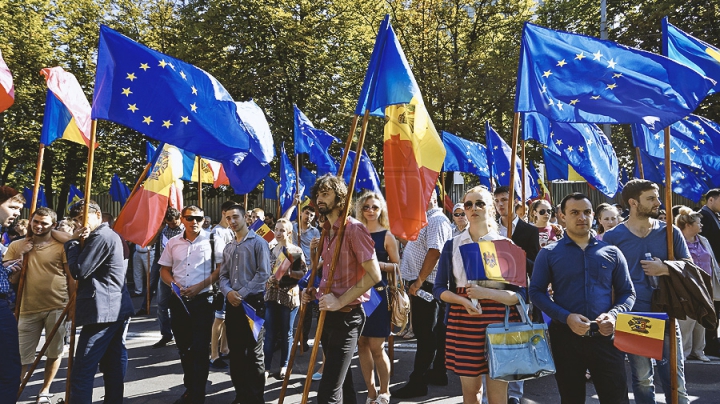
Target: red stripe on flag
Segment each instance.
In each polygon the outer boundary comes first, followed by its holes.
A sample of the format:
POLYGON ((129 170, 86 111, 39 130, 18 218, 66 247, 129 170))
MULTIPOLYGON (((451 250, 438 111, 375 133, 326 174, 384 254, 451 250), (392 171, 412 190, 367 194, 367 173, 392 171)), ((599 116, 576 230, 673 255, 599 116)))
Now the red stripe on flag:
POLYGON ((614 346, 624 352, 637 355, 661 360, 662 356, 663 340, 646 337, 615 330, 614 346))
POLYGON ((168 204, 168 197, 144 189, 141 186, 132 197, 128 199, 125 206, 115 222, 114 230, 126 240, 142 246, 147 246, 152 240, 163 221, 168 204))

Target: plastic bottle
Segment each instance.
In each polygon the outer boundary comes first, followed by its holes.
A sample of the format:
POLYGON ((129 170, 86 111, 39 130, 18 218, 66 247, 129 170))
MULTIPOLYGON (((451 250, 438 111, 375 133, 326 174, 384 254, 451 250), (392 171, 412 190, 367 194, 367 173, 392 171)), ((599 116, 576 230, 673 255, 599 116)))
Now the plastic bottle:
MULTIPOLYGON (((659 287, 659 283, 657 277, 653 276, 649 276, 649 282, 651 287, 653 288, 657 288, 659 287)), ((646 252, 644 256, 644 259, 648 261, 653 261, 652 253, 646 252)))
POLYGON ((416 291, 416 296, 428 302, 431 302, 434 298, 432 294, 424 290, 420 289, 416 291))

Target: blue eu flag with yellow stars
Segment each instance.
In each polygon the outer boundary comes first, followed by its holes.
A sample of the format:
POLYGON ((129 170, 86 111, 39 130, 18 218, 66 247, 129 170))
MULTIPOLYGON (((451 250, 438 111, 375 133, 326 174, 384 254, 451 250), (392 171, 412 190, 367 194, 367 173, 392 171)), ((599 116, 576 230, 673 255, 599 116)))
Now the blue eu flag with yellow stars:
POLYGON ((303 153, 308 154, 309 161, 316 164, 318 173, 321 175, 327 173, 336 174, 338 170, 336 162, 330 155, 328 151, 333 143, 339 143, 339 140, 325 131, 315 128, 311 122, 299 108, 294 105, 294 141, 295 153, 299 154, 303 153))
MULTIPOLYGON (((279 198, 282 211, 280 213, 285 212, 292 206, 296 193, 298 193, 297 182, 297 174, 285 150, 285 146, 284 142, 281 146, 280 157, 280 173, 279 194, 279 198)), ((304 188, 301 182, 299 193, 303 193, 304 188)), ((298 212, 294 211, 290 219, 293 220, 298 212)))
MULTIPOLYGON (((364 189, 380 194, 382 193, 380 185, 380 179, 374 166, 365 149, 363 149, 358 167, 355 185, 355 192, 359 192, 364 189)), ((344 180, 348 185, 350 181, 356 153, 356 152, 350 149, 343 173, 344 180)), ((344 153, 344 148, 341 148, 341 154, 344 153)))
MULTIPOLYGON (((499 186, 510 186, 510 168, 512 153, 511 148, 492 127, 488 121, 485 125, 487 148, 487 159, 490 164, 492 176, 496 181, 499 186)), ((521 180, 522 166, 519 158, 516 158, 515 191, 516 198, 519 199, 522 192, 522 184, 521 180)), ((538 197, 537 188, 532 185, 533 182, 528 170, 526 170, 525 183, 526 199, 530 199, 538 197)))
POLYGON ((621 45, 614 42, 571 33, 552 30, 529 23, 525 23, 522 36, 515 105, 515 112, 539 112, 553 121, 619 124, 642 123, 658 131, 692 113, 715 83, 689 67, 659 55, 621 45))
POLYGON ((92 110, 92 118, 112 121, 138 131, 149 137, 172 145, 195 154, 220 161, 242 159, 250 148, 250 139, 239 120, 236 105, 231 96, 215 78, 199 68, 144 46, 105 26, 101 26, 92 110))
POLYGON ((708 94, 720 91, 720 49, 688 34, 684 32, 668 22, 668 17, 662 19, 663 45, 663 54, 670 58, 686 65, 694 69, 704 75, 716 81, 715 86, 710 90, 708 94))
MULTIPOLYGON (((672 192, 687 198, 697 203, 710 188, 709 177, 698 169, 675 162, 671 162, 671 176, 672 192)), ((665 161, 659 158, 654 157, 642 150, 640 152, 643 169, 644 179, 660 184, 665 185, 665 161)), ((635 173, 635 177, 640 179, 639 167, 636 162, 635 173)))
POLYGON ((480 143, 470 141, 459 137, 448 132, 442 131, 441 136, 446 150, 446 154, 444 162, 443 171, 455 171, 473 174, 478 176, 484 184, 489 183, 490 173, 486 151, 486 147, 480 143))

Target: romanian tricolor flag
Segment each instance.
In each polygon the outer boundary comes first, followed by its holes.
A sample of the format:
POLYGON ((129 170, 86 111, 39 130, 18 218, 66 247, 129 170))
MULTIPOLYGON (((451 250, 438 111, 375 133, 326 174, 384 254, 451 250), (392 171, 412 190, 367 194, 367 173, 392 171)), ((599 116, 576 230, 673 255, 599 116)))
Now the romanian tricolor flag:
POLYGON ((426 209, 446 154, 445 148, 425 106, 418 86, 387 15, 381 24, 356 109, 355 115, 364 115, 367 110, 372 115, 385 118, 384 143, 384 167, 386 194, 391 231, 395 236, 414 241, 423 227, 427 225, 426 209))
POLYGON ((7 110, 14 102, 15 95, 12 74, 4 60, 0 51, 0 112, 7 110))
POLYGON ((274 232, 265 224, 263 220, 258 219, 254 223, 249 226, 249 229, 252 230, 269 243, 275 238, 274 232))
POLYGON ((91 107, 79 83, 73 74, 65 71, 60 67, 42 69, 40 73, 45 76, 48 88, 40 144, 49 145, 55 140, 60 138, 87 146, 90 144, 91 128, 91 107))
POLYGON ((616 320, 614 343, 615 347, 624 352, 651 358, 658 360, 662 360, 663 343, 665 332, 666 321, 669 316, 665 313, 652 313, 628 312, 626 313, 619 313, 616 320))
POLYGON ((166 210, 169 204, 169 197, 175 182, 179 180, 183 172, 181 152, 175 147, 166 143, 162 148, 145 182, 127 201, 115 223, 114 230, 126 240, 145 247, 150 243, 163 222, 166 210))
POLYGON ((257 341, 260 333, 264 324, 264 319, 258 316, 254 308, 243 299, 242 304, 244 309, 251 329, 255 340, 257 341))
POLYGON ((493 241, 481 241, 477 243, 471 243, 459 246, 463 264, 468 281, 489 280, 501 282, 523 287, 527 287, 526 264, 526 255, 523 249, 508 240, 495 240, 493 241))

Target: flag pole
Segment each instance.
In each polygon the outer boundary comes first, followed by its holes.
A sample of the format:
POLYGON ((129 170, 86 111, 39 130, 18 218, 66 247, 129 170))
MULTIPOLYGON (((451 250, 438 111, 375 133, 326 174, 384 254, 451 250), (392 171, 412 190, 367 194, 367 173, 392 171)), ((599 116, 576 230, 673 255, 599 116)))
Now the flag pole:
POLYGON ((40 181, 42 169, 44 158, 44 153, 45 145, 40 142, 39 149, 36 170, 32 199, 29 210, 30 215, 33 214, 37 206, 38 200, 38 196, 40 185, 40 181))
POLYGON ((525 146, 525 142, 523 139, 519 139, 520 143, 521 151, 521 172, 522 194, 521 203, 525 208, 526 196, 526 167, 525 163, 526 159, 525 152, 526 151, 525 146))
POLYGON ((512 224, 514 213, 514 184, 516 173, 516 168, 517 153, 516 153, 519 135, 519 129, 520 113, 515 111, 513 125, 511 147, 510 176, 509 196, 507 218, 507 238, 512 238, 512 224))
POLYGON ((354 115, 353 121, 352 121, 350 130, 341 159, 340 165, 337 176, 341 178, 343 177, 344 170, 347 160, 352 142, 357 126, 359 115, 354 115))
POLYGON ((201 176, 202 170, 202 162, 201 158, 198 154, 196 157, 197 161, 198 189, 198 207, 202 210, 203 206, 202 205, 202 180, 201 176))
MULTIPOLYGON (((678 404, 677 360, 677 336, 675 330, 676 319, 670 315, 668 323, 671 328, 670 333, 670 366, 671 404, 678 404)), ((671 140, 670 125, 664 128, 664 144, 669 146, 664 148, 665 166, 665 203, 666 211, 669 212, 672 206, 672 164, 670 154, 671 147, 669 147, 671 140)), ((666 228, 667 242, 668 260, 674 260, 673 226, 671 220, 667 224, 666 228)), ((671 213, 666 216, 672 218, 671 213)))
MULTIPOLYGON (((87 227, 89 220, 89 208, 92 183, 92 176, 94 161, 94 154, 97 135, 97 120, 92 120, 91 127, 91 134, 88 149, 88 157, 86 178, 85 191, 85 202, 83 212, 83 227, 87 227)), ((68 356, 68 367, 66 381, 65 403, 68 404, 70 401, 70 395, 72 368, 74 360, 75 340, 76 334, 75 311, 75 300, 67 304, 72 304, 71 313, 71 325, 70 340, 68 356)), ((85 240, 81 240, 81 249, 85 240)), ((72 297, 76 300, 76 295, 72 297)))
POLYGON ((18 290, 16 295, 15 316, 16 319, 19 319, 20 312, 22 300, 24 292, 25 284, 27 273, 27 269, 28 265, 27 261, 27 254, 23 254, 23 260, 21 270, 19 277, 18 286, 18 290))
MULTIPOLYGON (((442 200, 443 212, 447 211, 445 204, 445 196, 447 195, 446 186, 446 172, 442 170, 441 176, 442 196, 442 200)), ((452 213, 454 212, 449 212, 452 213)))
POLYGON ((248 194, 245 194, 244 197, 244 207, 247 213, 248 209, 248 194))
MULTIPOLYGON (((350 180, 347 186, 348 190, 346 202, 341 215, 342 220, 336 236, 336 243, 326 285, 325 294, 330 292, 334 278, 335 269, 337 265, 343 242, 347 219, 352 201, 359 164, 362 153, 369 117, 369 109, 366 109, 362 122, 361 129, 356 148, 356 157, 353 164, 350 180)), ((308 399, 313 373, 313 365, 316 361, 319 345, 315 343, 312 350, 305 382, 303 394, 301 400, 301 404, 306 404, 308 399)), ((316 330, 316 341, 321 338, 327 311, 321 309, 316 330)), ((351 144, 351 137, 349 137, 349 144, 351 144)), ((341 170, 344 166, 345 165, 341 165, 341 170)))
POLYGON ((639 147, 635 147, 636 157, 636 161, 638 165, 638 169, 641 180, 645 178, 644 173, 644 169, 642 161, 640 149, 639 147))

